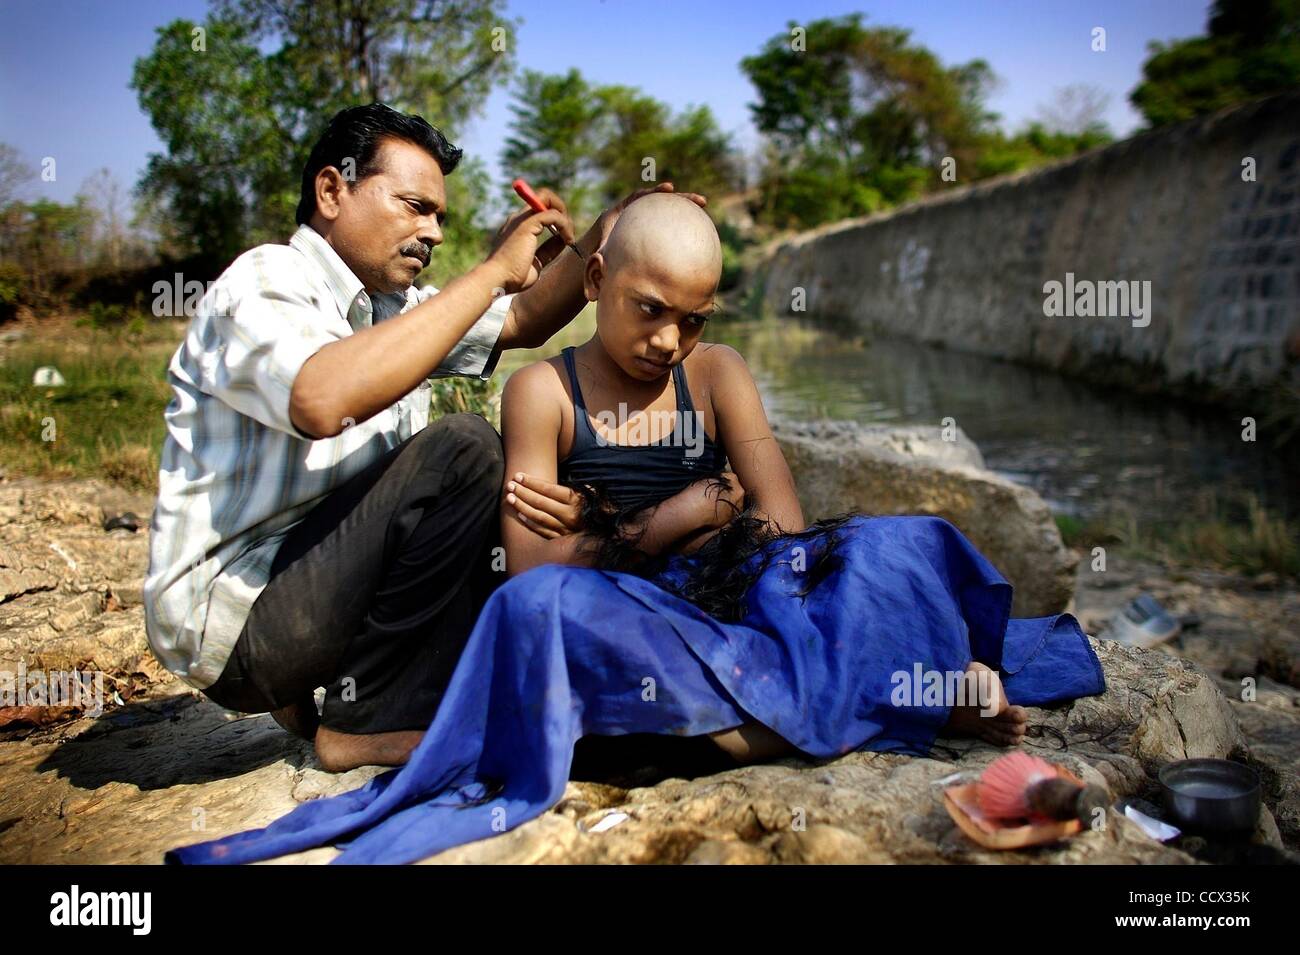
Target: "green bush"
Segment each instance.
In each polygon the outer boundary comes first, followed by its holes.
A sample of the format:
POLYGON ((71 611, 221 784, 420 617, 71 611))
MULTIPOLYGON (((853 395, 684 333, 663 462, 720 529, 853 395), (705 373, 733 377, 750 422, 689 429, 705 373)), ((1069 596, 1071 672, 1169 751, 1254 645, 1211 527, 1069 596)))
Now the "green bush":
POLYGON ((25 304, 26 277, 22 271, 17 265, 10 263, 0 263, 0 322, 8 321, 16 316, 19 305, 25 304))
POLYGON ((724 220, 716 223, 722 247, 723 265, 719 287, 719 291, 728 291, 736 286, 742 274, 741 256, 747 247, 754 244, 754 240, 743 235, 738 228, 728 221, 724 220))
POLYGON ((97 301, 90 304, 86 316, 78 321, 77 325, 97 330, 104 330, 121 327, 126 322, 127 312, 125 306, 119 303, 107 304, 97 301))

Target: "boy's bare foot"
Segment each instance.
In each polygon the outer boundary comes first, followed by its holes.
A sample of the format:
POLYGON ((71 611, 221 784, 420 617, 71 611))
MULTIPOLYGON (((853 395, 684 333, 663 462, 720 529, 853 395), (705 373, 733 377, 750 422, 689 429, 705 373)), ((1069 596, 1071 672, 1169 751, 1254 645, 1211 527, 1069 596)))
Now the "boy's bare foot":
POLYGON ((320 724, 319 714, 316 707, 314 695, 309 694, 304 699, 278 710, 271 712, 273 719, 283 728, 301 738, 309 740, 314 739, 320 724))
POLYGON ((385 732, 370 734, 348 734, 334 731, 322 726, 318 731, 315 738, 316 754, 324 770, 337 773, 367 765, 396 766, 405 764, 423 736, 425 731, 410 730, 385 732))
POLYGON ((978 702, 968 705, 954 706, 943 732, 948 735, 977 737, 995 745, 1016 746, 1023 741, 1027 727, 1027 712, 1024 707, 1009 705, 998 673, 981 663, 973 662, 967 668, 966 673, 975 673, 979 688, 978 702))

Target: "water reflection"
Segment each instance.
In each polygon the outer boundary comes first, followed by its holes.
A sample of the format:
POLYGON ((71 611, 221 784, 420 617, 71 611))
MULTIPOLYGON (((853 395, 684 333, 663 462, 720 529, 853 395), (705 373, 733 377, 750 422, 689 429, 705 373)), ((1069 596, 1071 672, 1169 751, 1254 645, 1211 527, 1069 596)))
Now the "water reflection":
POLYGON ((798 420, 826 417, 876 423, 938 425, 949 416, 979 445, 990 468, 1037 490, 1056 510, 1086 518, 1107 514, 1133 514, 1140 522, 1176 520, 1187 515, 1188 500, 1212 489, 1227 517, 1232 517, 1244 492, 1252 493, 1280 514, 1295 514, 1296 492, 1285 462, 1262 442, 1242 443, 1240 413, 1206 410, 1169 399, 1091 385, 1044 371, 899 340, 859 337, 857 333, 786 317, 743 318, 714 323, 709 338, 731 344, 744 354, 773 417, 798 420))

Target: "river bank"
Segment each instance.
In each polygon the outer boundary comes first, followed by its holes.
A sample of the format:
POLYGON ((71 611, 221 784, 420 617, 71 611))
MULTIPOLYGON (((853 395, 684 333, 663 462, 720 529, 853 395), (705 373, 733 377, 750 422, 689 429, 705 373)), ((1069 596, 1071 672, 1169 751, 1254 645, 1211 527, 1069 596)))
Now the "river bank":
POLYGON ((751 285, 775 314, 802 313, 845 321, 865 333, 886 334, 985 356, 1009 359, 1154 396, 1204 397, 1262 421, 1278 416, 1274 429, 1294 429, 1300 406, 1300 288, 1295 281, 1300 215, 1297 165, 1300 93, 1289 91, 1147 132, 1044 167, 952 189, 876 215, 833 223, 774 244, 750 272, 751 285))

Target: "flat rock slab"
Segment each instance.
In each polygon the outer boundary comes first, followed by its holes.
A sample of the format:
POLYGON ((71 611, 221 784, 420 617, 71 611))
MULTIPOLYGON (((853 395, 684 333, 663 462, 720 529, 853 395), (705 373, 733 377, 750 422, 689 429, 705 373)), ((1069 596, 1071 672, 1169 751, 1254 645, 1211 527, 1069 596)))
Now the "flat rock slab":
POLYGON ((810 521, 851 511, 873 515, 924 514, 940 516, 956 525, 1014 587, 1013 615, 1029 617, 1050 615, 1065 610, 1073 595, 1078 558, 1064 546, 1050 509, 1036 492, 987 470, 977 447, 959 428, 864 426, 846 422, 822 421, 811 423, 775 423, 774 433, 793 474, 806 518, 810 521))

